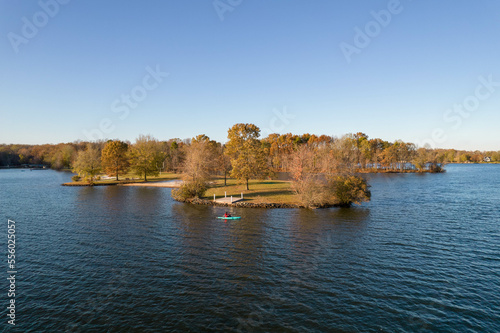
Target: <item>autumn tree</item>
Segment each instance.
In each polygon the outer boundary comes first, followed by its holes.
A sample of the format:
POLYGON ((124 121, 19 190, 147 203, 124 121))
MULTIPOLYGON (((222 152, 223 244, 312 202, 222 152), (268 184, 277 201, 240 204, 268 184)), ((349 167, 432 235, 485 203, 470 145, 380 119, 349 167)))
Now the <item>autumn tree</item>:
POLYGON ((321 164, 322 172, 327 175, 350 174, 354 173, 357 163, 357 158, 358 158, 356 142, 352 135, 344 135, 343 137, 337 138, 331 143, 323 148, 320 152, 321 156, 321 164))
POLYGON ((88 180, 89 184, 93 184, 95 178, 101 171, 101 155, 100 151, 96 148, 89 144, 85 150, 79 152, 77 156, 76 160, 73 166, 73 172, 77 173, 79 176, 88 180))
POLYGON ((293 181, 292 183, 292 187, 302 205, 309 208, 322 206, 328 203, 328 195, 326 185, 324 179, 321 174, 319 174, 314 160, 318 158, 317 150, 316 152, 310 145, 304 145, 297 148, 291 155, 291 173, 293 181))
POLYGON ((128 157, 128 144, 124 142, 117 140, 112 141, 108 141, 104 147, 102 151, 102 166, 105 172, 109 175, 115 175, 117 182, 119 179, 119 174, 125 174, 128 170, 129 166, 128 157))
POLYGON ((227 177, 230 173, 232 169, 231 160, 227 154, 225 154, 225 146, 221 144, 219 144, 217 149, 216 152, 216 170, 224 175, 224 186, 227 186, 227 177))
POLYGON ((217 161, 216 157, 217 149, 217 144, 215 141, 211 141, 206 135, 199 135, 191 140, 191 143, 184 146, 185 157, 182 169, 184 181, 180 188, 172 191, 172 195, 175 199, 182 200, 195 197, 202 197, 208 188, 208 181, 217 168, 217 161))
POLYGON ((182 170, 187 181, 197 181, 195 180, 205 181, 209 179, 214 172, 217 164, 216 153, 217 146, 215 142, 210 140, 206 135, 200 135, 197 137, 192 139, 191 144, 185 148, 185 158, 182 170))
POLYGON ((292 176, 293 180, 292 187, 296 193, 300 202, 306 207, 318 207, 330 205, 350 206, 353 202, 358 204, 364 201, 369 201, 371 196, 366 180, 355 174, 354 166, 358 157, 351 152, 356 149, 355 141, 351 140, 350 136, 335 140, 333 143, 312 147, 308 145, 301 146, 292 154, 291 165, 292 176))
POLYGON ((153 137, 149 135, 140 135, 136 140, 136 141, 129 149, 129 157, 130 165, 137 175, 144 175, 144 181, 147 181, 147 176, 157 176, 159 173, 159 168, 163 163, 165 156, 160 143, 153 137))
POLYGON ((424 148, 419 148, 416 152, 416 153, 413 159, 413 164, 418 171, 422 171, 425 170, 427 163, 429 159, 428 154, 429 156, 428 149, 424 148))
POLYGON ((365 179, 356 174, 358 165, 363 163, 364 159, 361 148, 367 144, 367 136, 361 132, 354 135, 346 135, 339 139, 334 140, 330 147, 326 149, 326 159, 324 159, 322 164, 325 177, 326 185, 325 191, 328 198, 328 203, 343 206, 349 206, 353 203, 359 204, 364 201, 369 201, 371 196, 368 185, 365 179))
POLYGON ((165 150, 167 153, 165 157, 165 166, 166 170, 173 172, 177 172, 181 171, 184 159, 184 153, 183 148, 184 144, 182 143, 180 139, 172 139, 166 142, 167 146, 165 150))
POLYGON ((254 178, 262 178, 268 175, 270 171, 267 162, 262 145, 259 139, 260 130, 255 124, 244 124, 240 123, 235 125, 228 130, 228 137, 229 141, 226 145, 226 154, 231 158, 231 164, 233 168, 231 173, 232 177, 236 178, 243 183, 246 183, 246 189, 249 190, 249 179, 254 178))

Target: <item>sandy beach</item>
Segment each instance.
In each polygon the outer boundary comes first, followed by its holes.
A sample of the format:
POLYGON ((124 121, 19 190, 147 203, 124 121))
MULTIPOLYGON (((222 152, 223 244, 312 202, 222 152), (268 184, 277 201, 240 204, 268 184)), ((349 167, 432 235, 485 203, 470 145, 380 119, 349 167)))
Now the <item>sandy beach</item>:
POLYGON ((171 180, 167 181, 153 182, 139 183, 135 183, 123 184, 120 186, 138 186, 157 187, 174 188, 178 188, 182 184, 182 180, 171 180))

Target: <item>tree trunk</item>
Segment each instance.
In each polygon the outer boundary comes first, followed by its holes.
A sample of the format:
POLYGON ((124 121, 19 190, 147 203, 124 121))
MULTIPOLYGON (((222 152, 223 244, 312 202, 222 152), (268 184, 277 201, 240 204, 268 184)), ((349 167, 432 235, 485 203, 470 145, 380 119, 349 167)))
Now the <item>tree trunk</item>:
POLYGON ((119 179, 118 169, 117 171, 116 169, 116 181, 120 180, 119 179))
POLYGON ((249 190, 249 180, 247 177, 246 182, 246 189, 249 190))
POLYGON ((145 178, 144 179, 146 183, 147 181, 147 173, 145 170, 144 173, 145 178))
POLYGON ((228 172, 224 171, 224 186, 226 187, 227 186, 226 182, 227 178, 227 173, 228 172))

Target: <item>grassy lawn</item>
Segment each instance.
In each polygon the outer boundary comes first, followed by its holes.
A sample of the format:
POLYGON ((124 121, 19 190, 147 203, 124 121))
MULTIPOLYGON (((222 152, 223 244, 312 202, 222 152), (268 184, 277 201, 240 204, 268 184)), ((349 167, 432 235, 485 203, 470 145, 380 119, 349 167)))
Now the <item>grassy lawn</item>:
POLYGON ((224 179, 216 179, 214 182, 206 193, 204 198, 213 199, 214 193, 218 199, 219 198, 224 197, 226 191, 229 198, 231 195, 235 198, 241 197, 241 193, 243 193, 244 199, 249 202, 262 203, 285 203, 294 204, 298 203, 291 187, 291 182, 287 181, 271 180, 250 180, 249 185, 250 190, 246 191, 246 184, 240 184, 234 179, 227 179, 227 186, 224 186, 224 179))

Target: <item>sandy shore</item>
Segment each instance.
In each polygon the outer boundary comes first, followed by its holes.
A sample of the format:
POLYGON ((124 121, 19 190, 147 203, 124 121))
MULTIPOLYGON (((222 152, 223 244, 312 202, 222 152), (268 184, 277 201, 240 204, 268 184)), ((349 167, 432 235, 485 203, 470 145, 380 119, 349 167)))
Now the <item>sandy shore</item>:
POLYGON ((138 186, 157 187, 174 188, 178 188, 182 184, 182 180, 171 180, 167 181, 152 182, 142 183, 135 183, 123 184, 120 186, 138 186))

